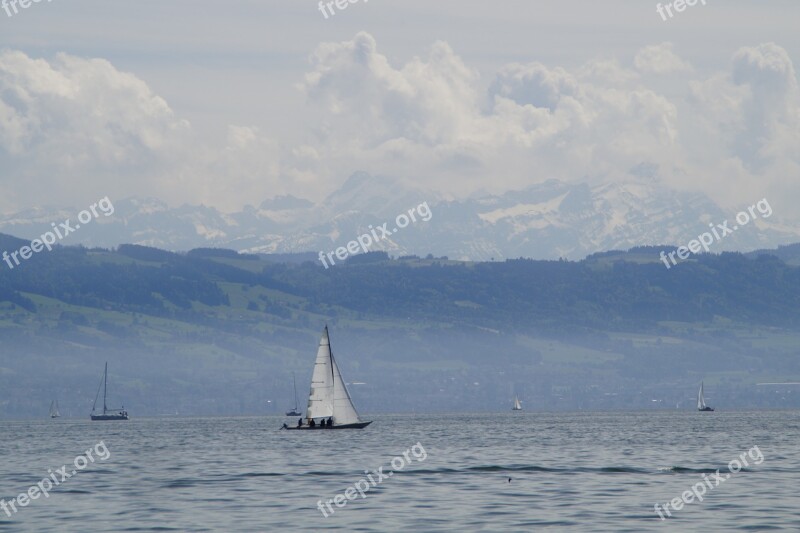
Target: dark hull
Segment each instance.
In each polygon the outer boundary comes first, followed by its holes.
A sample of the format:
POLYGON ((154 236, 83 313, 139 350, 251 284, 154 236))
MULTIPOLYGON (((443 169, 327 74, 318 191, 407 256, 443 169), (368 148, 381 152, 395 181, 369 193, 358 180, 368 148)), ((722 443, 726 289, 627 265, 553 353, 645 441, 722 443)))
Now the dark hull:
POLYGON ((702 409, 698 409, 698 411, 703 412, 713 412, 714 410, 715 409, 708 407, 706 407, 702 409))
POLYGON ((102 421, 123 420, 128 420, 128 415, 91 415, 91 420, 96 421, 102 421))
POLYGON ((373 422, 369 421, 367 422, 357 423, 353 424, 337 425, 330 427, 319 425, 314 427, 310 427, 306 425, 299 427, 293 426, 295 427, 288 426, 284 429, 293 430, 319 430, 342 429, 362 429, 366 427, 373 422))
POLYGON ((301 416, 302 416, 302 413, 294 411, 288 411, 290 412, 286 412, 286 416, 296 417, 301 416))

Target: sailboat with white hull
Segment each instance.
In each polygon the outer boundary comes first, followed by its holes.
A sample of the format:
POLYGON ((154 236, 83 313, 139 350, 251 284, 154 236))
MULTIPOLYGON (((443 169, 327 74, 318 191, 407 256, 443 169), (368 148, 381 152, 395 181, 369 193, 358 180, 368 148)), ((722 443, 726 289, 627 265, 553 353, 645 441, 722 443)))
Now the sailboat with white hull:
POLYGON ((334 429, 360 429, 370 425, 371 421, 362 422, 358 415, 332 352, 328 330, 326 325, 320 341, 313 373, 305 421, 301 419, 297 426, 288 426, 284 424, 284 429, 297 430, 334 429))
POLYGON ((701 382, 700 388, 698 393, 697 406, 698 411, 705 412, 709 412, 714 411, 714 409, 706 405, 703 392, 703 382, 701 382))
POLYGON ((99 396, 100 388, 98 388, 91 415, 91 420, 96 421, 124 420, 128 420, 128 413, 125 411, 124 406, 120 409, 108 409, 106 404, 107 390, 107 371, 108 365, 106 361, 103 377, 101 384, 104 393, 103 406, 103 410, 102 414, 95 414, 97 400, 99 396))
POLYGON ((293 372, 294 399, 294 408, 287 412, 286 411, 286 416, 300 416, 303 414, 298 411, 298 407, 296 387, 296 382, 295 375, 293 372))

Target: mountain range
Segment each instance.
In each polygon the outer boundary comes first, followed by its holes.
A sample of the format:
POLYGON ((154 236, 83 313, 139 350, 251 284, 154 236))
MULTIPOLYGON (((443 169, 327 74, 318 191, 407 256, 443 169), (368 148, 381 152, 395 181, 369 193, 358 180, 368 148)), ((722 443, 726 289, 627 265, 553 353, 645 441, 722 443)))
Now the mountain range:
MULTIPOLYGON (((396 179, 356 171, 343 185, 318 203, 292 196, 280 196, 263 201, 258 207, 248 205, 238 212, 226 213, 202 204, 171 207, 158 199, 132 197, 113 201, 115 210, 112 216, 99 218, 68 237, 62 244, 82 244, 89 247, 113 247, 126 242, 180 252, 199 247, 221 247, 248 253, 287 253, 331 251, 387 222, 395 232, 372 246, 372 251, 385 251, 395 256, 432 253, 459 260, 483 261, 522 257, 542 259, 579 259, 596 252, 660 243, 683 245, 708 229, 709 225, 729 220, 732 227, 736 213, 724 210, 705 195, 675 191, 651 182, 608 183, 594 186, 584 183, 568 183, 552 179, 520 190, 497 195, 482 193, 463 199, 448 198, 438 193, 409 186, 396 179), (395 217, 423 203, 428 205, 433 216, 426 222, 419 220, 403 229, 396 229, 395 217)), ((713 244, 714 252, 771 248, 800 240, 800 230, 783 223, 774 215, 757 221, 713 244)), ((0 217, 0 232, 32 239, 49 230, 51 223, 75 218, 80 209, 73 206, 47 206, 28 209, 0 217)))

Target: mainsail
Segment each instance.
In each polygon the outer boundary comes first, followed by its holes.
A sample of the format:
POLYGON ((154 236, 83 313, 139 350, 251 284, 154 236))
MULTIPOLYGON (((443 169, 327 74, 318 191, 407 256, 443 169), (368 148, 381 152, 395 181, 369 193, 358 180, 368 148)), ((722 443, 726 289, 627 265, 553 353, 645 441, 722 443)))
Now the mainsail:
POLYGON ((333 417, 333 424, 339 425, 359 423, 360 419, 345 384, 332 353, 327 325, 321 337, 313 373, 306 417, 311 419, 333 417))
POLYGON ((703 382, 701 382, 701 385, 698 394, 697 404, 697 408, 702 410, 706 408, 703 391, 703 382))
POLYGON ((522 408, 519 399, 515 395, 513 411, 514 410, 522 410, 522 408))
POLYGON ((50 413, 49 413, 51 418, 55 418, 60 417, 60 414, 58 408, 58 404, 56 400, 52 400, 51 403, 50 409, 50 413))

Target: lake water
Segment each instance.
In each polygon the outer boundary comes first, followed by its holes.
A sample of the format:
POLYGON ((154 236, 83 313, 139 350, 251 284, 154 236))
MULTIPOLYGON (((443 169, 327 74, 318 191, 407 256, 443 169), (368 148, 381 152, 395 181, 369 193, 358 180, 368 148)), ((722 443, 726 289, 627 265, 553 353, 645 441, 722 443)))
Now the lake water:
POLYGON ((9 518, 0 510, 0 531, 77 531, 81 532, 162 531, 440 531, 713 531, 787 529, 800 531, 800 514, 796 492, 800 471, 800 411, 737 412, 525 413, 430 415, 377 415, 365 430, 280 431, 281 417, 206 418, 134 418, 127 422, 92 422, 85 420, 0 421, 0 497, 8 501, 65 465, 74 470, 75 457, 92 448, 94 461, 44 496, 32 501, 9 518), (730 477, 662 522, 654 511, 654 504, 673 500, 718 469, 730 477), (757 446, 764 460, 731 475, 728 463, 757 446), (328 512, 324 504, 361 480, 363 499, 354 489, 328 512), (382 467, 385 478, 379 481, 373 471, 382 467), (393 461, 401 469, 387 477, 393 461), (102 442, 110 454, 102 461, 102 442))

